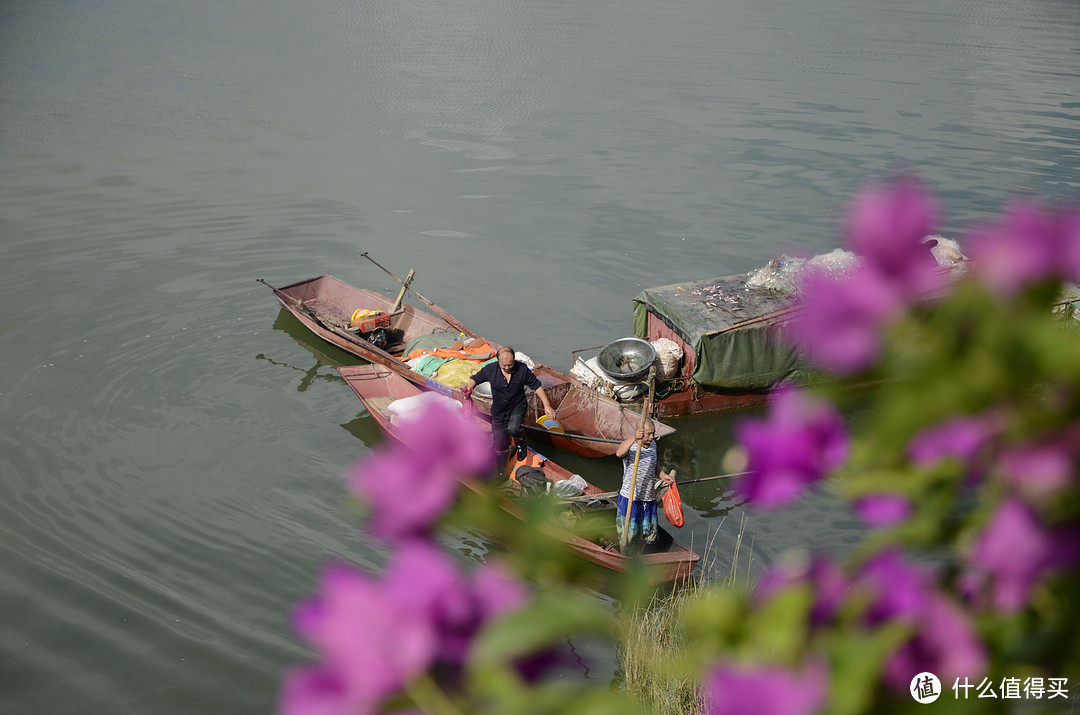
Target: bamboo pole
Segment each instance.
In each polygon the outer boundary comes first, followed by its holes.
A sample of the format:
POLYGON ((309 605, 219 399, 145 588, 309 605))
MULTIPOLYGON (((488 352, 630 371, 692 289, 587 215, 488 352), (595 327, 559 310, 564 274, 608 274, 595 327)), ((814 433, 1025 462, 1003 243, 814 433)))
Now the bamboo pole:
MULTIPOLYGON (((637 440, 635 457, 632 474, 626 515, 624 519, 623 531, 620 536, 620 551, 625 552, 628 541, 628 536, 632 519, 638 469, 644 437, 637 440)), ((644 431, 646 419, 650 410, 654 393, 654 387, 655 367, 651 367, 648 375, 649 389, 649 399, 643 406, 638 425, 638 431, 644 431)))
POLYGON ((410 270, 406 278, 402 283, 402 286, 390 312, 392 313, 396 313, 400 307, 406 293, 409 289, 413 280, 415 272, 414 270, 410 270))
MULTIPOLYGON (((451 315, 443 309, 430 301, 420 294, 410 285, 408 290, 443 319, 451 327, 463 334, 475 338, 479 336, 471 330, 464 326, 451 315)), ((402 280, 369 256, 367 252, 364 252, 359 255, 368 260, 400 283, 405 284, 402 280)))

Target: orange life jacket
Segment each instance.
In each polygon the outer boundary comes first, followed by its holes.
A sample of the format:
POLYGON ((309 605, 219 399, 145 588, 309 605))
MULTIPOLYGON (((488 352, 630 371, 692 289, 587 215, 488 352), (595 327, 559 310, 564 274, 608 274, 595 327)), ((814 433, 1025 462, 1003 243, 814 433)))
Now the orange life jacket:
POLYGON ((449 359, 458 358, 482 362, 492 358, 496 355, 494 349, 485 339, 478 339, 467 346, 463 346, 461 349, 439 348, 433 350, 417 349, 403 359, 407 361, 426 355, 433 355, 437 357, 449 359))

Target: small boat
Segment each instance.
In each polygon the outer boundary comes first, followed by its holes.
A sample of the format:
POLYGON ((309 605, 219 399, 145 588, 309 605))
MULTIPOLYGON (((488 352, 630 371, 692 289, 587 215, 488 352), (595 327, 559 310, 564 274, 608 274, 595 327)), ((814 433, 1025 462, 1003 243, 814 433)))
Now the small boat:
MULTIPOLYGON (((609 382, 623 390, 622 404, 640 404, 640 370, 631 370, 643 361, 635 353, 641 343, 648 347, 662 344, 669 348, 667 355, 657 355, 657 362, 666 357, 672 370, 661 371, 656 387, 654 414, 661 419, 742 408, 766 402, 771 392, 783 386, 821 379, 808 365, 797 346, 785 336, 785 326, 802 309, 796 300, 800 271, 809 267, 836 275, 849 269, 857 260, 855 255, 842 249, 804 259, 780 255, 756 271, 643 289, 633 300, 634 335, 601 347, 575 351, 570 375, 595 389, 609 382), (596 357, 586 362, 577 354, 600 349, 596 357), (622 365, 633 358, 638 361, 629 367, 622 365), (619 374, 625 371, 633 373, 625 379, 619 374)), ((947 282, 964 273, 966 260, 957 248, 958 260, 933 254, 947 282)), ((949 239, 930 237, 923 242, 932 247, 949 239)))
MULTIPOLYGON (((412 272, 402 285, 396 300, 373 290, 357 288, 327 274, 279 288, 259 279, 272 290, 280 305, 316 335, 342 349, 368 361, 391 369, 424 388, 439 391, 460 401, 465 399, 460 388, 475 369, 467 366, 464 380, 459 372, 449 385, 440 374, 430 376, 409 365, 405 358, 414 353, 412 345, 441 338, 444 343, 482 341, 496 351, 500 345, 483 339, 446 311, 413 292, 430 310, 425 310, 402 301, 406 290, 411 290, 412 272)), ((611 456, 623 440, 634 435, 640 416, 639 408, 620 404, 617 400, 588 388, 565 374, 538 362, 529 365, 542 384, 556 414, 544 415, 543 406, 532 391, 528 392, 529 406, 525 421, 526 439, 539 441, 587 457, 611 456)), ((490 414, 491 401, 480 386, 471 397, 481 413, 490 414)), ((656 420, 657 438, 672 434, 674 428, 656 420)))
MULTIPOLYGON (((638 555, 623 554, 613 540, 583 537, 564 525, 552 524, 547 533, 562 542, 586 560, 615 571, 627 572, 635 560, 640 560, 650 581, 655 584, 672 582, 686 577, 692 572, 700 558, 698 554, 674 541, 662 527, 660 545, 638 555)), ((400 372, 378 364, 339 367, 338 371, 357 395, 370 415, 390 438, 396 439, 391 405, 397 401, 413 397, 424 392, 423 388, 403 376, 400 372)), ((513 455, 508 466, 508 477, 512 480, 518 466, 525 464, 542 467, 544 474, 554 485, 577 476, 530 448, 526 460, 519 460, 513 455)), ((585 481, 578 501, 594 499, 613 510, 613 495, 585 481)), ((522 518, 523 512, 519 503, 507 497, 503 507, 511 514, 522 518)), ((612 539, 616 539, 614 529, 614 515, 608 510, 612 539)), ((490 431, 490 423, 478 417, 478 425, 490 431)), ((476 488, 475 482, 462 480, 467 487, 476 488)))
POLYGON ((775 290, 751 287, 747 273, 645 289, 634 298, 634 336, 652 344, 664 338, 677 346, 676 354, 682 352, 682 360, 675 375, 657 386, 656 414, 663 418, 743 408, 767 401, 770 392, 781 385, 803 379, 805 366, 797 349, 785 341, 782 327, 796 309, 790 295, 775 290))
POLYGON ((771 392, 783 385, 802 382, 812 377, 797 347, 785 339, 784 326, 800 308, 795 301, 797 273, 811 262, 818 268, 839 272, 852 264, 854 254, 836 251, 809 259, 793 259, 782 254, 757 271, 642 289, 633 299, 633 335, 598 348, 588 348, 572 352, 571 376, 592 388, 614 393, 624 405, 640 404, 642 387, 632 379, 622 380, 611 360, 641 343, 656 350, 657 377, 654 414, 662 419, 743 408, 767 402, 771 392), (598 349, 600 354, 586 362, 580 355, 598 349))

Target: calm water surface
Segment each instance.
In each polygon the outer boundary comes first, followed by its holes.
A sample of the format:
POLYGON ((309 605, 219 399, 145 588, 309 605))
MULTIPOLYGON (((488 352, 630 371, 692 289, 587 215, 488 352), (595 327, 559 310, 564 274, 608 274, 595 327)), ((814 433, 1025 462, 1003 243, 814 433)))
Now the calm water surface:
MULTIPOLYGON (((374 425, 333 368, 352 358, 307 336, 254 278, 282 284, 324 273, 394 294, 394 282, 358 256, 365 250, 400 276, 415 268, 418 289, 481 333, 565 370, 572 350, 603 344, 632 332, 631 299, 643 287, 752 270, 782 251, 823 252, 839 246, 843 209, 858 187, 902 169, 915 171, 940 192, 949 236, 993 215, 1011 196, 1076 197, 1080 174, 1080 8, 1074 0, 1009 0, 867 3, 844 0, 617 2, 418 0, 237 0, 36 2, 11 0, 0 5, 0 357, 0 712, 263 713, 273 709, 282 668, 310 657, 287 624, 291 605, 312 591, 321 564, 335 557, 377 570, 385 559, 344 497, 341 474, 380 440, 374 425)), ((799 544, 842 551, 858 533, 846 514, 821 493, 780 516, 749 516, 754 571, 799 544)), ((715 534, 714 574, 726 575, 743 510, 715 483, 684 488, 689 514, 680 538, 700 545, 715 534)), ((684 478, 718 473, 733 417, 684 419, 663 449, 684 478)), ((617 483, 619 464, 558 458, 604 485, 617 483)), ((456 547, 482 553, 482 538, 457 534, 456 547)), ((583 677, 609 677, 595 664, 583 677)))

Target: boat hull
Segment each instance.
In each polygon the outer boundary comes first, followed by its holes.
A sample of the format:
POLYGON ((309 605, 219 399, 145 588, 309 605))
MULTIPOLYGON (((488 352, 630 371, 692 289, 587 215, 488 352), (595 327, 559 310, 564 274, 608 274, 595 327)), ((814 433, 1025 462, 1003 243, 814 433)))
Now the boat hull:
MULTIPOLYGON (((648 580, 654 584, 666 583, 685 578, 693 571, 700 558, 695 552, 674 542, 667 532, 663 531, 663 550, 635 555, 624 554, 613 544, 607 544, 584 538, 559 525, 551 524, 545 530, 548 535, 560 541, 581 557, 594 564, 619 572, 628 572, 638 561, 643 566, 648 580)), ((338 371, 359 398, 370 415, 390 438, 397 439, 391 420, 390 404, 395 400, 413 396, 420 393, 422 388, 391 369, 377 364, 340 367, 338 371)), ((572 477, 571 472, 560 465, 531 451, 522 463, 513 456, 508 468, 510 475, 518 465, 542 460, 546 476, 555 483, 572 477)), ((520 504, 508 499, 503 505, 506 510, 519 518, 523 516, 520 504)), ((609 494, 587 481, 583 497, 609 494)), ((490 424, 482 420, 477 423, 489 431, 490 424)), ((465 486, 475 488, 474 482, 463 480, 465 486)))
MULTIPOLYGON (((413 338, 438 332, 449 332, 459 337, 472 339, 480 337, 443 309, 430 304, 431 312, 403 302, 394 312, 395 301, 373 290, 356 288, 327 274, 280 288, 270 287, 280 305, 316 336, 360 358, 391 369, 420 387, 439 391, 460 401, 466 400, 459 389, 451 388, 411 368, 402 358, 401 351, 413 338), (358 308, 379 310, 393 314, 391 328, 395 338, 393 347, 384 349, 347 330, 352 312, 358 308)), ((640 418, 640 406, 622 405, 615 400, 585 387, 567 375, 539 363, 533 370, 542 384, 565 433, 552 432, 537 423, 545 412, 535 393, 528 393, 529 406, 524 425, 528 440, 540 442, 587 457, 612 456, 623 440, 633 435, 640 418)), ((472 398, 480 411, 490 414, 491 402, 474 394, 472 398)), ((657 438, 673 434, 674 428, 661 422, 656 422, 657 438)), ((500 345, 487 341, 496 350, 500 345)))

